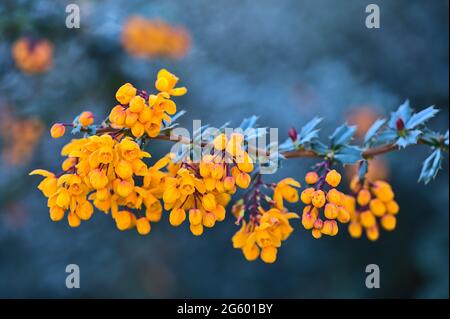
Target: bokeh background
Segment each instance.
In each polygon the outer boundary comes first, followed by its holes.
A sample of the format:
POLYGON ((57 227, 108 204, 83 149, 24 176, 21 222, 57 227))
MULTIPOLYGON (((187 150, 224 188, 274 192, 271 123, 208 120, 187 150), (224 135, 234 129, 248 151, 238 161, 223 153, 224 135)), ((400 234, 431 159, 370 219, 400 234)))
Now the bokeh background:
MULTIPOLYGON (((154 225, 151 235, 143 237, 134 232, 119 232, 109 217, 99 213, 76 229, 70 229, 66 222, 54 223, 49 220, 45 199, 36 188, 39 179, 26 176, 32 168, 58 169, 60 148, 67 139, 51 140, 47 130, 54 121, 68 122, 83 110, 92 110, 97 118, 104 118, 115 104, 114 93, 122 83, 131 82, 141 88, 152 89, 156 70, 165 67, 177 74, 190 93, 177 100, 180 108, 189 112, 179 121, 189 129, 193 118, 218 126, 229 120, 237 126, 243 117, 257 114, 261 125, 280 128, 280 138, 286 138, 289 126, 298 127, 317 114, 324 117, 322 136, 326 137, 336 126, 346 120, 362 124, 389 113, 408 97, 417 109, 436 104, 443 112, 429 124, 442 132, 448 128, 449 83, 449 4, 447 0, 421 1, 402 0, 390 1, 350 0, 338 3, 332 0, 298 1, 253 0, 181 1, 111 0, 99 1, 1 0, 0 5, 0 112, 2 132, 0 142, 0 298, 27 297, 224 298, 374 298, 449 298, 449 189, 448 162, 444 162, 444 171, 428 187, 417 183, 421 163, 427 155, 425 148, 417 147, 383 157, 379 169, 394 186, 401 210, 397 229, 391 233, 383 232, 377 242, 351 239, 343 227, 339 237, 316 240, 296 222, 296 230, 280 250, 277 262, 272 265, 246 261, 240 251, 232 248, 231 237, 237 229, 231 218, 195 239, 186 227, 172 228, 166 218, 154 225), (128 18, 136 14, 184 28, 190 36, 190 45, 182 56, 136 57, 125 50, 121 43, 121 31, 128 18), (11 55, 13 43, 22 36, 46 39, 53 44, 53 63, 49 70, 40 74, 26 74, 17 67, 11 55), (365 288, 365 266, 371 263, 379 264, 381 271, 381 289, 365 288), (381 7, 381 29, 366 29, 365 6, 375 2, 381 7), (81 289, 65 288, 65 266, 72 263, 79 264, 81 271, 81 289), (78 4, 81 10, 81 29, 67 29, 65 7, 68 3, 78 4)), ((283 169, 269 179, 291 176, 301 179, 311 161, 300 159, 285 162, 283 169)), ((157 142, 150 144, 150 152, 156 157, 168 150, 169 144, 157 142)))

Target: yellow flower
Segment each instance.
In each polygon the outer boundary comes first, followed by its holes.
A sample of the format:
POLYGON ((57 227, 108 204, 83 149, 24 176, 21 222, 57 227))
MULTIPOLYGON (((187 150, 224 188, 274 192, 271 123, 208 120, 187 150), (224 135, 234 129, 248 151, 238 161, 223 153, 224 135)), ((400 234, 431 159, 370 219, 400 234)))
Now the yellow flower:
POLYGON ((146 235, 150 233, 151 229, 151 226, 149 222, 146 217, 142 217, 136 220, 136 226, 138 233, 142 235, 146 235))
POLYGON ((278 182, 274 190, 274 194, 273 198, 277 205, 278 209, 283 209, 283 199, 291 203, 296 203, 299 199, 297 188, 301 187, 300 183, 292 178, 286 178, 278 182))
POLYGON ((155 85, 156 89, 162 92, 166 92, 170 94, 170 95, 179 96, 186 94, 187 90, 185 87, 174 88, 179 79, 176 76, 165 69, 161 69, 158 73, 157 75, 157 79, 155 83, 155 85))
POLYGON ((174 208, 170 213, 169 220, 171 225, 174 226, 178 226, 182 224, 186 218, 186 213, 184 209, 180 208, 174 208))
POLYGON ((137 90, 130 83, 126 83, 119 88, 116 93, 116 98, 119 103, 124 104, 128 104, 131 100, 132 98, 136 96, 137 90))

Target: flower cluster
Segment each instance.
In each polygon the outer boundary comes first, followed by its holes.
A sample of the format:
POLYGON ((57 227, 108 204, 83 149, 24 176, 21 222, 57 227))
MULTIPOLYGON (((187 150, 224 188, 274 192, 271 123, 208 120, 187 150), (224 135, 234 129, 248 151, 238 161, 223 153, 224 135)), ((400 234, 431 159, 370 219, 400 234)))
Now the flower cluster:
POLYGON ((399 205, 394 199, 394 193, 391 187, 387 182, 379 180, 371 183, 368 179, 361 182, 358 176, 355 176, 351 183, 351 187, 352 195, 348 196, 347 207, 351 215, 351 221, 348 228, 350 235, 354 238, 360 238, 364 230, 368 239, 375 242, 379 237, 379 223, 383 229, 389 231, 395 230, 396 225, 396 215, 399 211, 399 205))
POLYGON ((290 224, 290 219, 299 218, 297 214, 289 211, 284 207, 283 200, 293 203, 297 202, 299 198, 298 192, 296 188, 300 187, 300 183, 291 178, 284 179, 278 183, 269 185, 263 183, 259 174, 250 193, 243 200, 239 201, 234 205, 232 210, 237 219, 237 224, 242 223, 240 230, 233 236, 232 240, 234 248, 241 249, 245 258, 249 261, 255 260, 259 257, 266 263, 272 263, 276 261, 278 249, 283 241, 287 239, 293 231, 293 227, 290 224), (273 190, 273 199, 261 193, 261 187, 267 187, 273 190), (269 208, 264 210, 262 201, 268 204, 269 208), (250 215, 247 222, 245 216, 246 211, 250 215))
POLYGON ((317 239, 324 235, 335 236, 338 232, 338 225, 337 220, 341 223, 347 223, 350 219, 350 214, 346 207, 347 196, 335 188, 341 183, 341 175, 335 170, 329 170, 329 162, 323 162, 318 165, 317 171, 311 171, 306 174, 305 181, 311 186, 302 191, 300 198, 302 202, 306 205, 303 210, 302 219, 302 224, 304 228, 312 231, 312 236, 317 239), (322 170, 322 175, 317 174, 322 170))
POLYGON ((171 122, 170 115, 176 114, 176 105, 174 101, 169 98, 172 96, 179 96, 184 95, 188 90, 184 87, 175 87, 179 79, 174 75, 163 68, 158 72, 155 86, 160 93, 148 95, 145 91, 137 90, 132 84, 128 83, 121 86, 116 93, 116 99, 120 104, 115 106, 110 112, 109 119, 112 127, 117 129, 126 128, 130 129, 133 136, 139 138, 146 134, 150 137, 156 137, 160 132, 163 121, 171 122))
MULTIPOLYGON (((51 219, 55 221, 63 220, 68 210, 67 218, 70 226, 75 227, 79 226, 82 220, 87 220, 91 218, 94 206, 99 210, 111 214, 116 223, 118 229, 123 230, 134 228, 141 234, 148 234, 151 228, 149 223, 161 220, 163 207, 161 200, 177 172, 178 167, 173 163, 171 153, 149 166, 143 161, 151 155, 142 150, 138 138, 148 137, 136 133, 136 124, 140 123, 146 129, 148 122, 143 119, 143 112, 149 112, 148 121, 158 122, 158 134, 162 119, 170 120, 164 112, 175 114, 176 107, 170 96, 182 95, 186 92, 186 88, 174 88, 179 78, 165 70, 160 70, 155 84, 160 93, 148 96, 148 106, 139 93, 143 94, 129 84, 121 87, 117 92, 116 97, 124 111, 125 117, 122 124, 111 111, 109 127, 104 122, 99 126, 94 125, 94 115, 88 111, 82 112, 71 124, 55 123, 49 132, 54 139, 64 135, 67 127, 71 127, 74 132, 84 132, 88 135, 80 139, 74 139, 63 147, 61 154, 67 157, 62 164, 62 172, 57 174, 41 169, 31 171, 31 175, 42 175, 45 179, 37 186, 47 198, 51 219), (129 126, 130 117, 136 118, 136 122, 129 126)), ((218 212, 220 208, 213 210, 218 212)), ((150 133, 145 129, 145 133, 150 133)))
MULTIPOLYGON (((93 112, 84 111, 70 123, 55 123, 49 131, 54 139, 65 135, 67 128, 71 128, 71 133, 83 133, 84 137, 67 142, 60 154, 66 157, 61 166, 61 172, 56 174, 42 169, 33 170, 30 174, 44 176, 38 187, 47 199, 50 217, 54 222, 67 218, 70 227, 78 227, 82 222, 91 218, 95 209, 111 216, 120 231, 135 229, 141 236, 151 232, 151 224, 160 221, 165 210, 170 225, 178 227, 188 220, 191 233, 197 237, 226 218, 226 206, 239 188, 246 192, 230 209, 240 227, 232 239, 233 247, 241 250, 245 258, 250 261, 260 258, 265 263, 275 263, 280 246, 294 231, 290 221, 300 215, 286 207, 300 201, 305 204, 300 221, 316 240, 324 235, 335 236, 339 230, 339 223, 349 223, 350 236, 359 238, 364 230, 371 241, 379 238, 379 227, 392 231, 396 226, 396 218, 399 208, 390 185, 384 181, 370 178, 369 163, 373 164, 373 157, 396 149, 411 142, 402 135, 395 137, 400 144, 386 143, 374 146, 378 133, 385 121, 377 120, 364 136, 364 149, 349 144, 357 128, 342 125, 330 136, 331 144, 329 148, 318 140, 318 125, 321 119, 315 117, 298 132, 294 129, 289 130, 289 140, 282 144, 272 157, 271 144, 253 152, 252 145, 244 136, 255 136, 256 116, 243 120, 239 128, 231 133, 222 127, 213 138, 204 138, 203 127, 195 131, 192 140, 179 136, 173 139, 177 107, 172 98, 187 93, 186 87, 177 87, 179 78, 163 68, 158 73, 155 83, 156 93, 151 95, 127 82, 118 89, 115 96, 119 104, 113 107, 107 118, 96 126, 93 112), (305 177, 307 188, 299 194, 300 182, 290 177, 275 183, 264 183, 262 172, 256 165, 260 159, 259 154, 269 155, 271 161, 283 158, 314 156, 322 159, 305 177), (143 149, 151 139, 169 140, 169 132, 171 140, 179 142, 177 151, 167 154, 152 165, 145 161, 152 156, 143 149), (357 176, 350 183, 351 196, 336 189, 341 183, 341 174, 333 168, 336 164, 351 165, 358 164, 357 176), (200 144, 200 155, 196 147, 200 144)), ((448 134, 442 135, 429 131, 421 140, 435 149, 426 161, 420 177, 426 181, 431 180, 439 169, 444 151, 448 151, 448 134)), ((406 103, 392 117, 397 127, 399 114, 407 120, 404 129, 417 127, 437 112, 431 107, 413 116, 406 103)), ((387 132, 398 134, 390 125, 387 132)))
POLYGON ((34 74, 46 72, 50 68, 52 64, 53 52, 53 47, 51 43, 46 40, 36 40, 23 37, 17 40, 14 44, 12 48, 12 55, 17 67, 25 73, 34 74))
POLYGON ((155 58, 156 57, 181 58, 187 54, 190 48, 191 40, 189 33, 184 27, 173 26, 163 21, 157 20, 150 20, 137 16, 133 16, 125 23, 122 34, 122 43, 125 49, 131 54, 141 57, 155 58))
POLYGON ((226 213, 225 207, 238 187, 245 189, 249 186, 251 179, 249 173, 253 171, 253 161, 244 149, 243 142, 244 138, 241 134, 233 133, 229 137, 222 133, 214 139, 210 154, 205 154, 199 163, 193 163, 187 160, 179 164, 175 176, 167 178, 166 188, 163 195, 164 208, 170 211, 170 223, 174 226, 179 226, 185 221, 188 211, 188 217, 191 232, 198 237, 203 233, 204 227, 209 228, 213 227, 217 221, 223 221, 226 213))

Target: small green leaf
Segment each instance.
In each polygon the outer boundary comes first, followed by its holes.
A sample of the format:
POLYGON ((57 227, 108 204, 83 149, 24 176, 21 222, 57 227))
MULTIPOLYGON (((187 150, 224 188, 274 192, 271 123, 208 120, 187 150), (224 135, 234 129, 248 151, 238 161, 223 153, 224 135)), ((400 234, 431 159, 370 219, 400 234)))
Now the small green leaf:
POLYGON ((340 162, 344 165, 353 164, 355 164, 363 159, 362 155, 362 151, 359 147, 355 146, 347 146, 340 147, 339 151, 334 154, 334 158, 340 162))
POLYGON ((353 136, 356 131, 356 126, 349 126, 345 124, 336 129, 332 135, 330 136, 332 147, 335 148, 343 145, 347 143, 351 140, 353 136))
POLYGON ((385 119, 377 119, 372 125, 367 132, 364 139, 364 144, 366 145, 370 144, 370 143, 375 136, 383 125, 387 122, 386 121, 385 119))
POLYGON ((440 111, 433 106, 431 106, 419 112, 412 115, 410 119, 406 122, 405 127, 406 129, 410 130, 415 128, 420 125, 425 123, 428 120, 435 116, 435 115, 440 111))
POLYGON ((426 184, 428 183, 437 176, 438 172, 441 168, 441 164, 443 159, 443 155, 441 150, 440 149, 436 149, 423 163, 421 173, 420 172, 419 182, 423 182, 426 184))

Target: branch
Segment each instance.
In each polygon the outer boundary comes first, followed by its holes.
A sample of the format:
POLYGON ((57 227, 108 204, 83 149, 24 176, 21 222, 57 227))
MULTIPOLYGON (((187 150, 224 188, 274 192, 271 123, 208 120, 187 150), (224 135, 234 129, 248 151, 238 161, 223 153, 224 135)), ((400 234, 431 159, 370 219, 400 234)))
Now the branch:
MULTIPOLYGON (((399 147, 394 143, 387 144, 371 148, 365 150, 362 155, 365 159, 369 159, 376 156, 395 151, 399 150, 399 147)), ((294 151, 288 151, 280 153, 287 159, 298 158, 307 158, 322 157, 315 152, 311 150, 296 150, 294 151)), ((159 135, 150 139, 170 141, 175 142, 180 142, 186 144, 191 144, 192 141, 181 136, 176 137, 172 138, 167 135, 159 135)), ((417 144, 425 144, 423 140, 419 140, 417 144)), ((261 152, 266 152, 263 150, 258 150, 261 152)))

